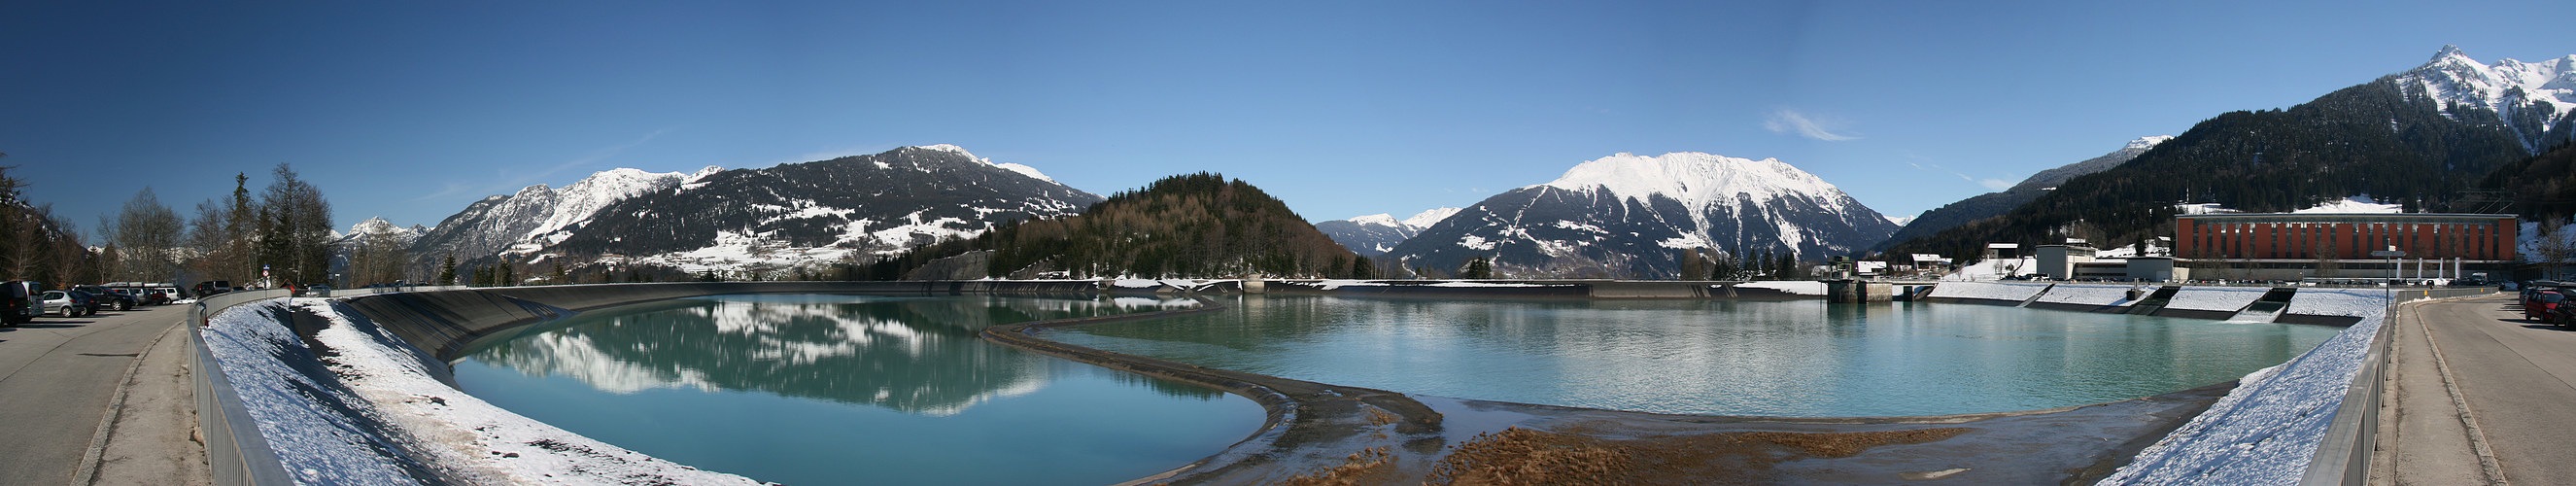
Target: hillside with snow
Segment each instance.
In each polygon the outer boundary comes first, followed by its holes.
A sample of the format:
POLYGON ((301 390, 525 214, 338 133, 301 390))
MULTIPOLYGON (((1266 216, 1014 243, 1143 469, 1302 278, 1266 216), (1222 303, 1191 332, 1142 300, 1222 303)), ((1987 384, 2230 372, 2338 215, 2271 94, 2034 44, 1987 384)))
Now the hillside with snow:
POLYGON ((1400 220, 1390 214, 1382 213, 1315 223, 1315 228, 1360 255, 1373 257, 1385 254, 1399 244, 1434 224, 1457 213, 1463 209, 1442 207, 1424 211, 1400 220))
POLYGON ((1062 185, 1033 167, 976 157, 960 146, 942 144, 899 148, 882 153, 754 169, 727 170, 711 166, 695 172, 656 173, 624 168, 599 172, 559 189, 541 184, 478 201, 421 234, 410 248, 416 272, 430 273, 441 260, 452 255, 465 267, 505 261, 523 265, 556 260, 574 267, 595 262, 656 265, 683 271, 773 269, 834 263, 850 257, 885 255, 940 241, 973 236, 1005 222, 1072 214, 1102 198, 1062 185))
POLYGON ((2495 203, 2471 192, 2488 176, 2576 138, 2576 122, 2569 117, 2576 100, 2576 56, 2534 63, 2507 60, 2482 64, 2454 47, 2445 47, 2423 64, 2330 92, 2291 107, 2219 113, 2124 163, 2095 174, 2073 178, 1997 216, 1926 235, 1913 231, 1885 247, 1890 253, 1937 253, 1960 256, 1991 242, 2042 243, 2075 229, 2106 245, 2120 245, 2155 238, 2180 207, 2224 207, 2253 212, 2288 212, 2361 194, 2386 196, 2376 204, 2398 203, 2401 208, 2472 208, 2495 203))
POLYGON ((1884 238, 1898 226, 1820 178, 1775 159, 1754 160, 1694 152, 1679 152, 1650 157, 1624 153, 1580 163, 1555 180, 1498 194, 1435 223, 1388 252, 1412 266, 1449 271, 1476 257, 1490 257, 1506 274, 1540 276, 1670 277, 1679 273, 1681 255, 1691 249, 1707 249, 1741 255, 1764 252, 1793 253, 1809 260, 1854 253, 1884 238))
POLYGON ((603 207, 643 194, 671 190, 721 171, 718 167, 710 166, 693 173, 653 173, 627 167, 599 172, 559 189, 543 184, 531 185, 513 194, 492 196, 476 202, 417 236, 411 250, 417 268, 425 269, 450 256, 466 262, 498 257, 506 253, 522 256, 569 237, 603 207))
POLYGON ((2480 63, 2455 46, 2444 46, 2428 63, 2395 76, 2393 80, 2409 95, 2439 101, 2443 114, 2454 117, 2475 117, 2505 124, 2528 151, 2535 152, 2576 139, 2576 121, 2570 121, 2570 112, 2576 112, 2576 55, 2533 63, 2507 59, 2491 63, 2480 63))

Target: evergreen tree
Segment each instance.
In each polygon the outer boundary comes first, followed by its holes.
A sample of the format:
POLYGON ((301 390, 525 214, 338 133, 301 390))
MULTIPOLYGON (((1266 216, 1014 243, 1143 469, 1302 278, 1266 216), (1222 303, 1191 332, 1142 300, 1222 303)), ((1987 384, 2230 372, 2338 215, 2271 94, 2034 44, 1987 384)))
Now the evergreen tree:
POLYGON ((513 264, 505 261, 497 265, 496 276, 494 285, 504 287, 517 286, 520 282, 514 274, 513 264))
POLYGON ((436 281, 437 285, 448 286, 456 285, 458 276, 456 270, 456 263, 452 253, 443 257, 438 276, 436 281))
POLYGON ((1485 257, 1479 256, 1469 261, 1460 274, 1461 279, 1493 279, 1493 271, 1489 260, 1485 257))

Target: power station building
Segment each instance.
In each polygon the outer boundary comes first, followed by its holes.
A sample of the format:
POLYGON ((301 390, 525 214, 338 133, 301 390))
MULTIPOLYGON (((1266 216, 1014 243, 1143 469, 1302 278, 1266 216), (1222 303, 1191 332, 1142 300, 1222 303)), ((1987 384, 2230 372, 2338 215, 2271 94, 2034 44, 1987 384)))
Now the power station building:
POLYGON ((2177 216, 2172 256, 2192 262, 2194 278, 2225 278, 2267 280, 2295 280, 2305 278, 2439 278, 2480 271, 2505 271, 2517 257, 2515 249, 2520 223, 2516 216, 2508 214, 2353 213, 2224 213, 2177 216), (2373 254, 2391 249, 2404 253, 2399 259, 2373 254))

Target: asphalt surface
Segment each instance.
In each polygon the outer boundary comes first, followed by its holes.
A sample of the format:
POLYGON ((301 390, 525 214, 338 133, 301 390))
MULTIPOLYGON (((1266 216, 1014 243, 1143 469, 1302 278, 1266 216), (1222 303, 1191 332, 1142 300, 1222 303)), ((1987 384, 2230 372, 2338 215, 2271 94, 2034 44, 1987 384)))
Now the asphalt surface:
POLYGON ((118 392, 146 349, 184 320, 185 306, 146 307, 124 312, 109 311, 78 318, 40 317, 31 323, 0 328, 0 431, 0 484, 69 484, 81 477, 83 461, 102 431, 102 422, 118 392))
POLYGON ((2421 304, 2400 320, 2394 337, 2393 390, 2383 392, 2383 403, 2395 405, 2395 413, 2384 413, 2377 462, 2372 482, 2380 484, 2576 484, 2576 331, 2524 321, 2511 294, 2421 304))

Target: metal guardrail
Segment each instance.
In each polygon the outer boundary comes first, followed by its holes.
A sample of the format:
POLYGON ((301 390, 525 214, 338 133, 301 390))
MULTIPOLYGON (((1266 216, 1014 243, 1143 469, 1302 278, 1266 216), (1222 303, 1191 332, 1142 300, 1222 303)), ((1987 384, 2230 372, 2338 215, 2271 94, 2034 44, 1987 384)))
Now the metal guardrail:
POLYGON ((257 423, 249 416, 243 403, 221 368, 209 351, 203 331, 212 316, 230 307, 287 296, 285 289, 228 293, 201 299, 191 306, 188 316, 191 346, 196 358, 192 372, 199 420, 213 484, 226 486, 249 485, 293 485, 294 480, 283 467, 274 450, 258 432, 257 423))
POLYGON ((2340 404, 2319 447, 2301 478, 2300 484, 2313 486, 2332 485, 2358 486, 2368 484, 2372 454, 2382 407, 2383 377, 2390 358, 2387 352, 2406 304, 2417 301, 2482 295, 2497 292, 2493 287, 2460 288, 2402 289, 2391 293, 2391 301, 2372 344, 2340 404))

